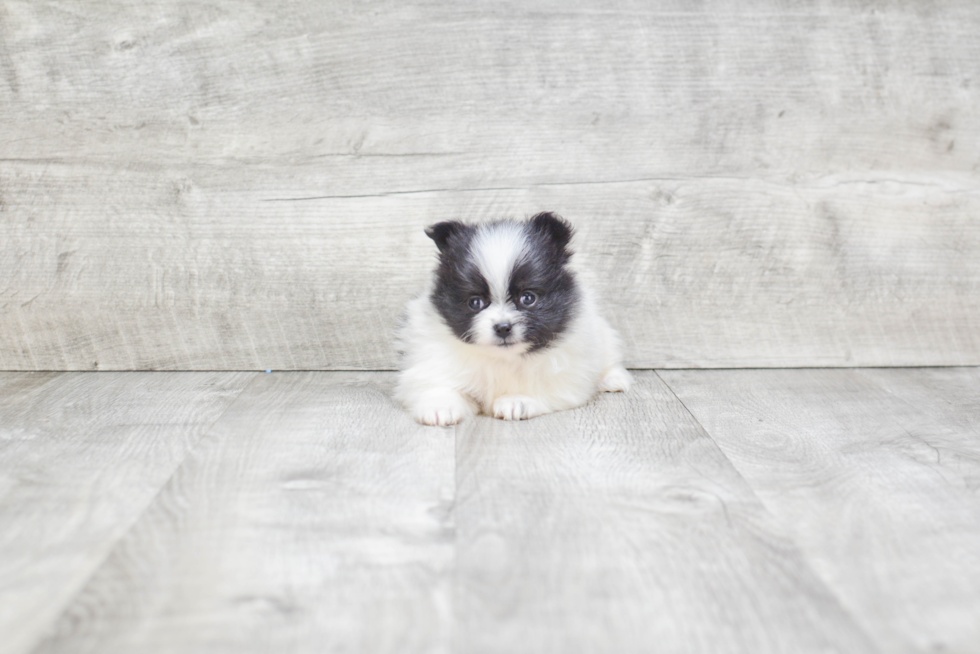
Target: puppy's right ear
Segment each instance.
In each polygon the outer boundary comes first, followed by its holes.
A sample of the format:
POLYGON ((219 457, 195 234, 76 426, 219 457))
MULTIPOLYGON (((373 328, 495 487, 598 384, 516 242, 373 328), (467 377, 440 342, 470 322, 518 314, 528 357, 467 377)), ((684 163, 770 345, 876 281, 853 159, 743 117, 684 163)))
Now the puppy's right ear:
POLYGON ((425 234, 435 242, 440 252, 444 252, 448 247, 448 241, 452 236, 468 229, 466 225, 458 221, 445 221, 430 226, 425 229, 425 234))

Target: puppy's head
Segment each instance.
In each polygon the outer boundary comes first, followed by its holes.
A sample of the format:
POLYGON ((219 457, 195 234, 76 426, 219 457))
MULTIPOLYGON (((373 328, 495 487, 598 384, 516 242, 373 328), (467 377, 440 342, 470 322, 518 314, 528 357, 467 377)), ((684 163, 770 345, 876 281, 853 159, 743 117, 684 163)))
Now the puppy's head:
POLYGON ((540 213, 526 222, 502 221, 473 226, 454 221, 438 223, 427 228, 426 233, 439 247, 439 263, 430 301, 458 338, 470 344, 521 354, 545 348, 564 332, 577 307, 579 294, 573 274, 566 267, 571 254, 567 247, 572 234, 571 226, 553 213, 540 213))

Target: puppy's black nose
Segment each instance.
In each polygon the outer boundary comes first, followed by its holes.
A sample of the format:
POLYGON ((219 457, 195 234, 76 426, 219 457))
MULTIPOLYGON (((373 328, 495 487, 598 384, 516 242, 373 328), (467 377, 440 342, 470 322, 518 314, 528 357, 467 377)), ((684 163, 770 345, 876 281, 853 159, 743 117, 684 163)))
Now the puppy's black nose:
POLYGON ((497 335, 498 336, 503 338, 509 335, 512 329, 511 323, 504 322, 494 325, 494 330, 497 335))

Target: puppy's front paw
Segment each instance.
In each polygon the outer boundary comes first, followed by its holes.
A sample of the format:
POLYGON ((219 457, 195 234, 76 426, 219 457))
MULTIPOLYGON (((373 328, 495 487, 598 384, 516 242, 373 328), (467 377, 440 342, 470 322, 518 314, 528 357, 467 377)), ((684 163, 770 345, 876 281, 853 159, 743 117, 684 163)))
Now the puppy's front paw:
POLYGON ((549 409, 541 402, 531 397, 522 395, 506 395, 498 398, 494 401, 492 408, 494 417, 505 420, 520 420, 532 418, 549 412, 549 409))
POLYGON ((416 418, 418 422, 425 425, 442 427, 454 425, 462 421, 465 416, 463 413, 452 407, 429 407, 419 409, 416 418))
POLYGON ((416 421, 425 425, 444 427, 454 425, 471 416, 474 412, 468 402, 456 393, 447 392, 445 393, 432 394, 419 401, 412 409, 412 414, 416 421))
POLYGON ((632 377, 628 371, 622 366, 615 366, 608 371, 600 381, 598 388, 602 392, 625 392, 630 389, 632 382, 632 377))

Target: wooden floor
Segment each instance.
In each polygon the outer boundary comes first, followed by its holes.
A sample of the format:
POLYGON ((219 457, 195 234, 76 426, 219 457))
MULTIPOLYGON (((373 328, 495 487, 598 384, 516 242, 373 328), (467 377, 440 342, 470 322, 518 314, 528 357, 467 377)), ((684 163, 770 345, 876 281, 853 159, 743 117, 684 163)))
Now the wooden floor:
POLYGON ((392 402, 393 373, 265 373, 205 372, 0 373, 0 653, 233 652, 653 652, 980 652, 980 368, 639 371, 632 393, 602 396, 585 408, 514 424, 480 417, 455 429, 419 428, 392 402))

